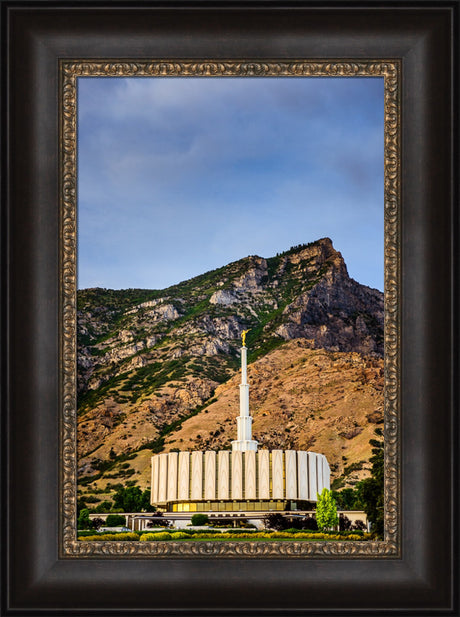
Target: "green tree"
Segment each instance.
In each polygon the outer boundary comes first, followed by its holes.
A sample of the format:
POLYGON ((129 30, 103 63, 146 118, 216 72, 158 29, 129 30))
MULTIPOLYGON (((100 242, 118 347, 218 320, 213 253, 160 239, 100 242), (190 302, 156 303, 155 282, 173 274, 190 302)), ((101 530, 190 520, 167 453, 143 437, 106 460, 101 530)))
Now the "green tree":
POLYGON ((77 515, 78 517, 81 511, 81 510, 87 508, 86 498, 82 497, 77 500, 77 515))
MULTIPOLYGON (((363 480, 357 484, 357 493, 358 499, 371 524, 371 531, 376 534, 379 538, 383 538, 384 532, 384 444, 383 440, 371 439, 369 443, 373 446, 372 450, 373 456, 369 459, 372 464, 371 473, 371 477, 363 480)), ((377 428, 374 432, 379 437, 383 437, 383 432, 381 428, 377 428)))
POLYGON ((324 488, 320 494, 317 494, 318 500, 316 510, 316 519, 318 527, 322 532, 330 529, 337 525, 339 521, 337 513, 337 506, 330 490, 324 488))
POLYGON ((209 521, 209 517, 206 515, 201 513, 197 513, 192 515, 191 520, 191 524, 194 526, 201 526, 205 525, 210 522, 209 521))
POLYGON ((89 511, 87 508, 83 508, 80 512, 77 522, 77 528, 80 529, 90 529, 91 527, 91 521, 89 515, 89 511))
POLYGON ((104 500, 93 509, 92 512, 97 513, 106 513, 110 512, 112 506, 112 502, 108 500, 104 500))
POLYGON ((141 501, 141 511, 151 511, 156 509, 151 505, 150 501, 151 497, 151 493, 150 489, 147 489, 143 491, 141 501))
POLYGON ((128 487, 119 487, 114 497, 114 504, 113 509, 119 509, 124 512, 136 512, 151 511, 155 509, 150 504, 150 490, 146 490, 142 492, 140 488, 136 486, 132 486, 128 487))
POLYGON ((126 519, 124 516, 116 514, 111 514, 107 516, 105 523, 107 527, 112 527, 125 526, 126 524, 126 519))
POLYGON ((354 489, 350 488, 346 488, 339 491, 332 491, 332 495, 335 500, 337 504, 338 509, 343 510, 358 510, 363 509, 358 500, 358 494, 354 489))

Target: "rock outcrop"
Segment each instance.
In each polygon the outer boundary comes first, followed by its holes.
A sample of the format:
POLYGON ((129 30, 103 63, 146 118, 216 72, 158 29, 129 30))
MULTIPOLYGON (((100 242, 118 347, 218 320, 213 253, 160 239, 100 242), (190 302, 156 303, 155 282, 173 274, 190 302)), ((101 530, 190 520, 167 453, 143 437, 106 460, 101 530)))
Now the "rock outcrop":
MULTIPOLYGON (((328 354, 348 354, 361 368, 371 381, 381 383, 384 308, 382 292, 359 284, 349 277, 344 260, 327 237, 311 244, 298 246, 271 258, 250 256, 164 290, 115 290, 93 289, 78 291, 78 447, 81 476, 96 474, 101 465, 146 448, 158 451, 171 446, 168 436, 172 430, 181 431, 193 425, 204 440, 205 428, 199 431, 198 421, 204 427, 217 403, 210 403, 233 378, 239 367, 240 332, 248 330, 249 362, 255 366, 291 345, 328 354)), ((265 378, 254 389, 263 400, 263 388, 273 388, 279 398, 279 406, 268 404, 255 418, 259 438, 269 447, 309 447, 320 438, 312 429, 300 439, 303 410, 295 421, 278 413, 285 408, 295 408, 302 398, 281 396, 286 387, 287 372, 278 383, 265 378)), ((359 418, 350 418, 349 413, 324 413, 330 429, 344 445, 368 441, 369 425, 381 421, 382 404, 374 392, 375 405, 371 404, 371 397, 360 407, 359 418)), ((223 429, 206 445, 233 439, 223 429)), ((335 473, 344 472, 343 460, 334 454, 335 473)), ((359 451, 359 460, 348 460, 365 470, 363 447, 359 451)), ((321 381, 312 371, 308 378, 314 388, 321 381)), ((305 426, 314 426, 305 416, 305 426)), ((359 399, 360 391, 358 387, 353 395, 359 399)))

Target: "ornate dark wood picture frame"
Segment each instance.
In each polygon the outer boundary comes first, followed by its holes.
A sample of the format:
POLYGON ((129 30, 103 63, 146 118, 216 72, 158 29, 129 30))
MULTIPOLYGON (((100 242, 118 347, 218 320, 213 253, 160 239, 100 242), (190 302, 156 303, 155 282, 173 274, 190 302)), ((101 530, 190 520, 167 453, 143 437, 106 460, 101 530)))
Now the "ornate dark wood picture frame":
POLYGON ((10 0, 3 3, 4 136, 3 167, 5 174, 3 230, 3 357, 6 482, 4 486, 4 614, 58 611, 63 614, 101 611, 122 613, 277 614, 302 613, 394 610, 457 614, 454 512, 459 513, 454 481, 458 475, 455 373, 458 368, 458 295, 453 283, 458 267, 458 214, 456 208, 455 132, 458 67, 455 51, 458 2, 424 6, 336 5, 190 4, 109 6, 99 2, 80 7, 61 1, 38 6, 10 0), (76 234, 76 80, 79 75, 239 75, 376 75, 385 77, 385 305, 385 540, 380 542, 140 543, 76 542, 75 354, 76 234))
POLYGON ((119 556, 124 554, 162 557, 171 556, 244 556, 248 558, 303 557, 307 555, 357 557, 363 556, 394 557, 400 554, 399 529, 399 391, 398 302, 400 178, 400 67, 398 61, 315 62, 299 61, 281 62, 271 61, 261 62, 209 61, 195 62, 159 60, 143 62, 81 62, 63 61, 60 66, 61 76, 61 190, 63 279, 62 283, 63 363, 63 396, 64 400, 62 446, 64 450, 61 500, 66 506, 64 513, 62 556, 81 555, 119 556), (385 401, 385 536, 383 541, 311 542, 206 542, 124 542, 77 541, 76 522, 77 487, 73 481, 77 470, 76 401, 76 304, 76 234, 77 138, 77 79, 90 76, 161 77, 283 77, 384 77, 384 137, 385 149, 384 196, 386 316, 385 321, 385 356, 386 360, 385 401))

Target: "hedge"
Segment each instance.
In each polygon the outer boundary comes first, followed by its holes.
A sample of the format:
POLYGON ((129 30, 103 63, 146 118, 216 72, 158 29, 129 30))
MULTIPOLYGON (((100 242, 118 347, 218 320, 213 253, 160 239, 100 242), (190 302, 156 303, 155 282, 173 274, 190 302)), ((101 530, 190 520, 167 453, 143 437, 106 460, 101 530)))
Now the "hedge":
POLYGON ((191 540, 234 540, 235 538, 245 540, 308 540, 313 541, 318 540, 341 541, 359 541, 368 540, 372 534, 350 534, 342 535, 338 533, 309 532, 299 531, 295 533, 277 532, 242 532, 238 534, 226 532, 203 532, 192 534, 186 531, 160 531, 156 532, 149 532, 141 534, 132 532, 114 534, 110 533, 105 533, 79 537, 80 541, 109 540, 122 541, 148 541, 191 540))
POLYGON ((132 532, 127 532, 125 533, 120 533, 116 534, 112 533, 101 533, 96 535, 88 536, 83 536, 78 538, 79 541, 92 541, 96 540, 115 541, 139 541, 139 534, 132 532))
POLYGON ((144 534, 140 537, 140 541, 158 541, 171 540, 172 538, 172 534, 168 532, 160 532, 156 533, 150 533, 144 534))

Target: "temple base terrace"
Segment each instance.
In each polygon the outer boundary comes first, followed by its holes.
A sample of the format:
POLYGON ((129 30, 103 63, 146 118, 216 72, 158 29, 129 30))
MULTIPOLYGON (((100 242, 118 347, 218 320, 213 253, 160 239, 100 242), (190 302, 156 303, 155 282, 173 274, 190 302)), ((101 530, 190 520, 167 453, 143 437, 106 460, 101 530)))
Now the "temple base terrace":
MULTIPOLYGON (((250 511, 218 512, 211 510, 199 511, 209 516, 209 525, 213 526, 213 519, 221 527, 240 527, 248 524, 252 524, 258 529, 264 529, 264 518, 268 515, 277 512, 282 514, 290 518, 300 518, 314 514, 314 510, 300 510, 290 511, 285 509, 281 510, 277 509, 269 509, 262 511, 250 511), (225 520, 229 522, 225 525, 225 520)), ((143 513, 119 513, 126 518, 126 526, 133 531, 141 531, 152 530, 156 528, 150 526, 153 521, 158 521, 158 513, 147 514, 143 513)), ((162 512, 162 518, 172 524, 173 528, 178 529, 185 528, 191 525, 191 518, 194 512, 162 512)), ((365 524, 367 531, 371 530, 370 529, 366 514, 362 511, 347 511, 339 510, 338 515, 344 514, 353 524, 359 520, 365 524)), ((105 519, 110 514, 90 514, 90 519, 97 518, 105 519)), ((207 528, 203 526, 203 531, 207 528)))

